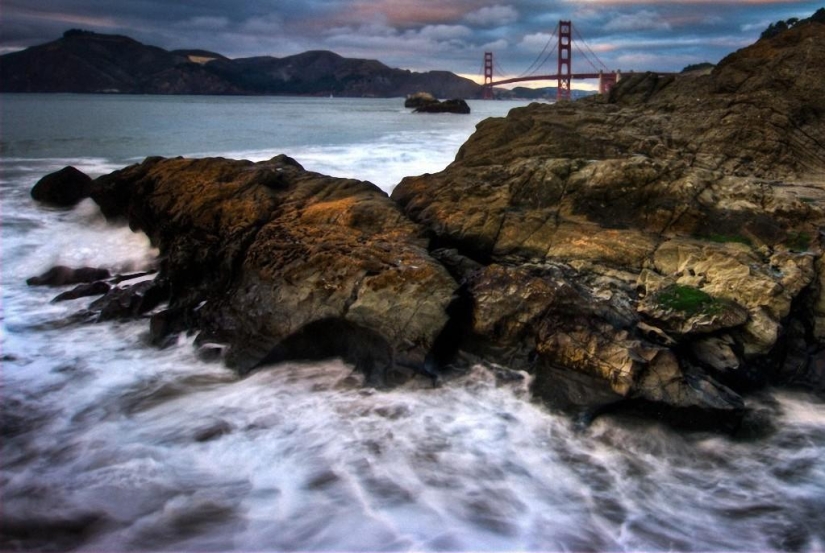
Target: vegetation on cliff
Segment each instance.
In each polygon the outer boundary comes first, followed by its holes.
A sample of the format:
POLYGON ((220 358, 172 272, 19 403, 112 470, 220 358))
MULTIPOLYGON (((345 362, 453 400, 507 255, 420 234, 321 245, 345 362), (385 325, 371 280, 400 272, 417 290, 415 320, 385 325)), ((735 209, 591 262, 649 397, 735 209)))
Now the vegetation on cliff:
POLYGON ((803 19, 795 18, 791 18, 787 20, 781 20, 770 24, 767 29, 760 34, 760 39, 767 39, 772 38, 798 25, 813 23, 825 23, 825 8, 820 8, 809 18, 803 19))

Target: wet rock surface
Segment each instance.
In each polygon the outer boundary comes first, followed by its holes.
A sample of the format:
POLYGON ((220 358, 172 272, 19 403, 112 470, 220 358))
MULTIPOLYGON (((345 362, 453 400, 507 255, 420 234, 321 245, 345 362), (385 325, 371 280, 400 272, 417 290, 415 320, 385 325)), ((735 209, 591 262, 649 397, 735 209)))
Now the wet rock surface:
POLYGON ((367 182, 329 177, 306 171, 292 159, 281 156, 259 163, 222 159, 152 159, 96 180, 93 196, 108 218, 127 218, 133 229, 143 230, 160 249, 163 260, 159 278, 169 284, 169 309, 153 316, 153 341, 161 341, 164 333, 186 328, 201 331, 200 341, 229 344, 226 363, 243 373, 270 362, 340 356, 356 364, 379 386, 401 372, 421 370, 444 323, 455 283, 445 269, 428 255, 420 227, 408 220, 380 189, 367 182))

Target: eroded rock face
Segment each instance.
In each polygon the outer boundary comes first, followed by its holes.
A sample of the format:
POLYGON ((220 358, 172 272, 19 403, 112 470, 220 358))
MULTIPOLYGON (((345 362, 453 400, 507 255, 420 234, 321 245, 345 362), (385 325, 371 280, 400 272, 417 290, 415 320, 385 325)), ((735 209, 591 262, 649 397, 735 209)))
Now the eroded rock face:
POLYGON ((266 361, 339 356, 360 366, 378 384, 397 377, 402 367, 423 368, 433 343, 447 320, 446 309, 457 285, 444 268, 428 255, 420 227, 408 220, 380 189, 367 182, 334 178, 308 172, 290 158, 281 156, 259 163, 222 159, 151 159, 97 179, 92 195, 109 218, 126 217, 133 229, 143 230, 160 249, 163 260, 159 279, 168 282, 171 298, 168 311, 156 317, 155 332, 194 327, 202 330, 201 341, 230 343, 228 363, 243 373, 266 361))
MULTIPOLYGON (((818 382, 825 314, 821 230, 825 229, 825 65, 825 25, 809 23, 729 56, 708 76, 630 75, 605 98, 513 109, 507 117, 483 121, 450 166, 442 173, 405 178, 391 195, 411 218, 430 229, 435 247, 448 248, 474 261, 457 276, 466 280, 472 323, 461 349, 509 352, 514 363, 536 372, 537 393, 550 398, 563 388, 581 395, 582 386, 563 382, 565 374, 580 374, 604 383, 616 397, 640 400, 687 413, 741 414, 742 400, 730 388, 781 373, 782 359, 796 359, 796 381, 818 382)), ((610 400, 602 389, 591 400, 604 403, 610 400)), ((587 404, 587 398, 565 398, 566 403, 587 404)))

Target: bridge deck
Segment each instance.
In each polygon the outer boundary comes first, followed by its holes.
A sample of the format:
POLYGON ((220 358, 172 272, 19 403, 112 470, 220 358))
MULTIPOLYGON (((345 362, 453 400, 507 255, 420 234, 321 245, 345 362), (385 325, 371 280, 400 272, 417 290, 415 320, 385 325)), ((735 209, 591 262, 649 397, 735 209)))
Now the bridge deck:
MULTIPOLYGON (((520 77, 501 80, 492 82, 490 85, 495 86, 520 82, 546 80, 558 80, 560 77, 565 78, 568 76, 561 76, 557 74, 552 75, 537 75, 526 77, 520 77)), ((573 79, 597 79, 600 77, 600 73, 574 73, 569 76, 573 79)), ((612 72, 607 72, 603 75, 612 75, 612 72)))

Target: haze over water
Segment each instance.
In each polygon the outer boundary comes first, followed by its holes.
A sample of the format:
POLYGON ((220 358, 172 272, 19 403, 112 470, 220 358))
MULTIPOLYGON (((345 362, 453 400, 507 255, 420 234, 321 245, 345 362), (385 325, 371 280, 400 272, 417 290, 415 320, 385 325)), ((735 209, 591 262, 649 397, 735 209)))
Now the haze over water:
POLYGON ((633 550, 792 550, 825 550, 825 405, 808 394, 773 390, 748 399, 751 408, 774 427, 746 440, 711 434, 681 434, 649 421, 604 417, 585 430, 531 400, 525 384, 499 385, 491 372, 480 366, 439 389, 408 387, 385 392, 362 387, 362 378, 338 360, 314 364, 289 363, 240 379, 220 364, 197 359, 189 336, 163 351, 146 345, 147 321, 60 327, 56 322, 88 305, 89 298, 54 304, 49 301, 62 290, 27 287, 24 281, 56 264, 102 266, 119 273, 151 267, 157 255, 144 235, 106 223, 90 200, 70 212, 35 206, 28 193, 39 177, 70 163, 95 177, 151 155, 221 156, 263 160, 285 152, 310 170, 373 181, 388 192, 404 176, 443 169, 482 117, 505 114, 515 103, 471 102, 472 116, 410 114, 400 99, 256 98, 3 95, 0 164, 0 224, 2 228, 2 390, 0 472, 2 549, 106 551, 131 550, 383 550, 633 550))

